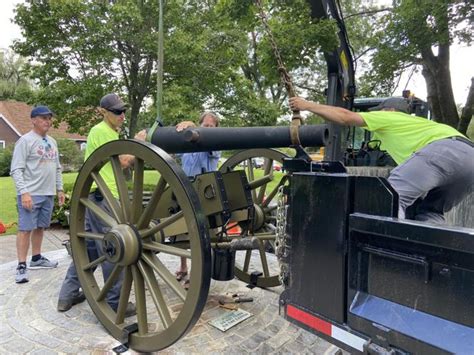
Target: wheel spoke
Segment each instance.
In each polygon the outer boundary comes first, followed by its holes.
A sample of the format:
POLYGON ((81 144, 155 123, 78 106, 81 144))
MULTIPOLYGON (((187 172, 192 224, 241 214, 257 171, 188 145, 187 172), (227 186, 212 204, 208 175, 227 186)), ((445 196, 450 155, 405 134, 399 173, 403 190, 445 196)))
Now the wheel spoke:
POLYGON ((115 324, 120 324, 124 323, 125 315, 130 295, 132 284, 132 275, 130 267, 126 267, 124 271, 124 277, 121 289, 119 303, 117 308, 117 312, 115 322, 115 324))
MULTIPOLYGON (((247 161, 248 169, 248 178, 249 182, 253 182, 255 179, 254 174, 253 163, 251 158, 250 157, 247 161)), ((255 202, 257 197, 256 196, 256 192, 253 188, 251 191, 252 196, 252 200, 255 202)))
POLYGON ((243 270, 244 272, 248 272, 252 250, 246 250, 246 254, 245 257, 243 270))
MULTIPOLYGON (((263 178, 269 179, 268 180, 268 182, 272 180, 273 180, 273 168, 272 170, 273 164, 273 160, 271 159, 266 159, 265 157, 264 170, 264 174, 263 178)), ((256 203, 260 204, 262 203, 265 196, 266 186, 267 188, 267 183, 260 187, 260 189, 257 198, 256 203)))
POLYGON ((275 205, 268 207, 264 208, 264 212, 266 213, 270 213, 278 208, 278 206, 276 205, 275 205))
POLYGON ((266 254, 264 244, 261 240, 258 240, 259 246, 259 250, 261 262, 263 269, 264 278, 265 277, 269 277, 270 275, 270 274, 266 257, 266 254))
POLYGON ((136 223, 138 221, 143 209, 143 194, 144 172, 144 160, 136 158, 134 165, 134 178, 133 191, 132 212, 133 216, 132 223, 136 223))
POLYGON ((147 309, 146 305, 145 286, 144 282, 143 277, 136 265, 131 265, 134 284, 134 289, 135 293, 137 314, 138 326, 138 331, 139 335, 144 335, 148 332, 147 309))
POLYGON ((80 198, 80 202, 86 207, 90 209, 92 213, 93 213, 100 219, 109 227, 111 228, 117 225, 117 221, 101 208, 93 202, 87 198, 80 198))
POLYGON ((92 269, 98 266, 98 265, 106 260, 106 257, 103 255, 88 264, 84 265, 82 269, 85 271, 92 269))
POLYGON ((286 182, 287 176, 288 175, 284 175, 281 179, 280 181, 268 195, 264 202, 262 204, 263 207, 267 207, 276 195, 278 191, 279 188, 286 182))
POLYGON ((93 179, 98 187, 102 195, 108 204, 115 219, 121 223, 125 223, 124 217, 119 204, 117 200, 113 195, 111 191, 101 176, 101 175, 95 172, 92 172, 91 175, 93 179))
MULTIPOLYGON (((271 231, 272 233, 273 231, 273 235, 276 231, 276 226, 274 224, 270 223, 264 223, 264 227, 271 231)), ((276 217, 267 217, 267 220, 270 219, 276 220, 276 217)))
POLYGON ((149 250, 157 252, 163 252, 167 254, 173 255, 186 258, 191 259, 191 253, 190 251, 185 249, 179 248, 164 244, 156 242, 146 242, 148 243, 143 243, 143 247, 145 250, 149 250))
POLYGON ((131 206, 129 197, 127 184, 123 170, 120 161, 119 156, 115 155, 110 158, 111 165, 113 169, 115 179, 118 190, 120 203, 122 212, 124 217, 126 221, 130 221, 131 206))
POLYGON ((265 175, 260 178, 254 180, 250 182, 249 183, 250 188, 253 190, 258 189, 256 188, 261 188, 268 183, 273 180, 274 176, 269 174, 267 175, 265 175))
POLYGON ((186 292, 183 286, 176 280, 176 276, 168 270, 168 269, 159 259, 156 255, 151 253, 147 254, 143 253, 142 258, 162 279, 178 296, 183 302, 186 297, 186 292))
POLYGON ((76 234, 78 235, 76 236, 83 238, 91 239, 96 240, 103 240, 104 236, 103 234, 94 233, 88 232, 80 232, 76 234))
POLYGON ((148 226, 155 210, 164 191, 167 183, 161 176, 157 185, 154 190, 150 200, 137 223, 137 228, 142 229, 148 226))
POLYGON ((148 289, 156 307, 166 330, 172 324, 172 320, 169 311, 168 307, 162 293, 159 285, 155 277, 153 272, 147 264, 142 261, 138 261, 138 266, 144 278, 145 283, 148 287, 148 289))
POLYGON ((142 233, 141 234, 142 238, 145 238, 149 236, 157 233, 161 231, 165 228, 180 220, 182 218, 184 218, 184 212, 182 211, 177 212, 179 213, 174 214, 174 215, 162 220, 160 223, 147 230, 142 233))
POLYGON ((110 290, 119 276, 123 268, 123 267, 119 265, 115 265, 107 280, 106 280, 104 285, 97 297, 96 300, 98 302, 102 301, 110 290))

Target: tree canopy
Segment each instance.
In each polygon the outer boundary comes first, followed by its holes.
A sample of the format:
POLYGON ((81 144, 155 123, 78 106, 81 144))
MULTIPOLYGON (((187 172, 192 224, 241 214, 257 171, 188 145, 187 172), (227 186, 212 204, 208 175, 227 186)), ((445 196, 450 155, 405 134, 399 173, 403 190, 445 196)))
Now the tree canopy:
POLYGON ((19 100, 28 100, 33 94, 33 89, 31 81, 23 71, 26 61, 25 59, 8 50, 0 50, 0 100, 12 99, 19 100))
MULTIPOLYGON (((124 96, 131 106, 127 115, 130 134, 152 123, 156 117, 155 107, 159 8, 156 0, 36 0, 17 5, 15 21, 22 29, 24 39, 14 44, 15 52, 29 58, 28 73, 41 87, 34 100, 50 105, 76 132, 85 133, 98 119, 95 109, 101 96, 112 90, 124 96)), ((223 124, 231 126, 275 125, 280 117, 288 117, 287 94, 280 80, 272 47, 258 14, 254 0, 170 0, 165 2, 163 105, 163 116, 166 124, 197 118, 200 110, 209 109, 219 112, 224 116, 223 124)), ((456 0, 393 0, 393 6, 383 9, 374 6, 371 0, 351 0, 343 2, 346 26, 357 61, 359 96, 391 95, 398 76, 409 67, 421 71, 427 82, 428 98, 436 120, 457 127, 464 132, 472 116, 472 100, 467 102, 460 119, 454 101, 449 68, 449 47, 453 42, 472 43, 472 2, 456 0)), ((324 90, 327 84, 325 63, 321 51, 333 49, 337 44, 335 22, 312 20, 307 0, 273 0, 262 2, 270 27, 286 66, 299 93, 324 102, 324 90)))
MULTIPOLYGON (((367 46, 372 52, 371 65, 367 69, 361 80, 364 84, 363 90, 365 95, 378 94, 391 94, 401 74, 410 70, 415 71, 420 71, 425 79, 427 88, 427 98, 432 110, 434 120, 451 125, 465 133, 472 116, 459 116, 453 93, 450 69, 450 46, 454 43, 470 45, 473 39, 474 21, 474 5, 471 1, 449 0, 393 0, 392 7, 380 12, 374 11, 375 14, 382 14, 373 21, 373 36, 368 37, 367 46)), ((473 107, 472 95, 468 95, 468 99, 464 106, 473 107)), ((470 84, 471 78, 466 78, 466 85, 470 84)))
MULTIPOLYGON (((94 109, 100 97, 107 92, 114 91, 125 94, 130 105, 129 126, 131 135, 141 126, 150 124, 156 114, 153 102, 156 92, 158 17, 157 1, 120 0, 109 2, 98 0, 40 0, 18 5, 15 21, 22 28, 24 39, 13 46, 17 52, 31 59, 29 68, 32 77, 38 80, 43 89, 36 99, 51 105, 60 116, 67 121, 73 130, 84 133, 98 118, 94 109)), ((212 109, 222 113, 229 125, 264 125, 275 124, 278 117, 286 112, 285 93, 279 80, 274 58, 261 27, 253 1, 190 1, 167 1, 164 13, 165 18, 164 101, 163 113, 166 123, 195 118, 203 108, 212 109)), ((308 4, 303 0, 296 0, 289 7, 286 1, 267 3, 264 8, 270 15, 271 23, 288 67, 298 79, 298 83, 308 88, 324 82, 324 71, 315 76, 314 71, 320 63, 314 56, 319 49, 335 45, 334 24, 327 22, 313 22, 310 17, 308 4)))

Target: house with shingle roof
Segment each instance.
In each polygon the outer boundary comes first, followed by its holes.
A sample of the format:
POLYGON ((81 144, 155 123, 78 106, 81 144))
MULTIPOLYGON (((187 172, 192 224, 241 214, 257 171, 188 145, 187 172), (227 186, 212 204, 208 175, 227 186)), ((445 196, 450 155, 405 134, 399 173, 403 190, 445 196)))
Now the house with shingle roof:
MULTIPOLYGON (((12 100, 8 100, 6 101, 0 101, 0 149, 15 143, 21 136, 29 132, 32 128, 32 123, 30 118, 30 114, 33 107, 25 103, 12 100)), ((56 139, 70 139, 76 142, 82 150, 85 146, 87 138, 88 137, 77 134, 68 132, 68 124, 62 121, 57 128, 51 127, 48 133, 51 136, 56 139)))

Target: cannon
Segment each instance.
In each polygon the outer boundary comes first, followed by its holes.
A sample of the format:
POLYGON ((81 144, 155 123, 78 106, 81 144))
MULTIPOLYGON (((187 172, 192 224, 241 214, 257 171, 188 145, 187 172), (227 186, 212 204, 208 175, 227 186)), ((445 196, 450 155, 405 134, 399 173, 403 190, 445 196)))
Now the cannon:
MULTIPOLYGON (((93 311, 103 325, 114 337, 135 350, 147 352, 166 348, 184 336, 198 320, 207 299, 211 277, 218 280, 229 280, 236 277, 259 288, 280 285, 279 274, 270 274, 266 254, 276 249, 276 214, 278 193, 288 181, 288 173, 273 171, 275 162, 282 164, 289 158, 279 151, 270 148, 292 146, 290 127, 220 128, 196 128, 178 132, 172 127, 158 127, 149 135, 152 143, 133 140, 120 140, 107 143, 95 151, 85 162, 78 175, 72 196, 70 233, 73 258, 83 290, 93 311), (258 148, 240 151, 226 161, 218 171, 201 174, 192 179, 186 176, 179 165, 167 153, 248 148, 254 146, 258 148), (84 226, 86 207, 111 228, 107 233, 102 234, 86 232, 84 226), (115 199, 99 173, 104 164, 112 164, 119 198, 115 199), (116 313, 106 302, 107 293, 119 276, 123 278, 120 300, 116 313), (188 291, 176 279, 174 273, 181 257, 186 258, 190 266, 188 291), (123 153, 135 156, 132 177, 128 181, 118 159, 123 153), (105 212, 87 198, 94 188, 98 189, 110 207, 111 214, 105 212), (87 251, 87 240, 98 240, 102 248, 102 256, 95 260, 90 260, 87 251), (105 282, 94 270, 106 261, 115 265, 111 275, 105 282), (128 300, 136 302, 137 318, 124 318, 128 300), (254 165, 254 157, 263 157, 263 166, 258 172, 254 165), (242 264, 235 264, 236 253, 242 253, 242 264)), ((326 125, 299 127, 300 142, 307 146, 324 146, 329 136, 326 125)), ((294 160, 307 165, 308 158, 299 146, 294 160)))
MULTIPOLYGON (((474 230, 447 228, 397 219, 397 195, 384 178, 351 176, 339 161, 342 157, 342 128, 335 124, 298 127, 299 140, 295 140, 294 128, 282 127, 192 129, 180 134, 172 128, 154 126, 146 143, 130 140, 110 142, 94 152, 84 164, 77 178, 72 197, 70 233, 73 257, 82 287, 93 312, 112 336, 133 349, 145 352, 161 350, 176 342, 192 328, 203 310, 209 291, 210 279, 227 280, 235 276, 252 285, 270 287, 283 283, 285 289, 280 298, 281 313, 288 320, 353 353, 387 354, 422 353, 431 354, 474 353, 474 230), (246 148, 225 162, 219 171, 200 175, 191 181, 168 153, 246 148), (84 220, 87 207, 111 228, 106 234, 94 234, 84 231, 84 220), (105 297, 115 280, 122 275, 124 279, 117 313, 108 306, 105 297), (190 263, 190 287, 188 291, 175 279, 174 272, 182 256, 190 263), (100 170, 105 164, 112 164, 119 194, 118 203, 101 177, 100 170), (111 207, 111 215, 104 212, 87 199, 94 182, 111 207), (130 154, 136 156, 131 182, 127 180, 119 165, 119 154, 130 154), (324 162, 312 162, 300 147, 305 146, 327 146, 324 162), (272 249, 282 263, 279 275, 270 275, 265 254, 272 249), (100 240, 104 254, 96 260, 88 260, 87 240, 100 240), (93 271, 107 260, 116 266, 105 284, 93 271), (125 318, 126 305, 133 298, 137 307, 137 318, 125 318), (295 147, 296 156, 292 158, 270 148, 295 147), (255 170, 254 157, 263 157, 263 171, 255 170), (274 161, 284 165, 284 174, 276 173, 272 168, 274 161), (234 265, 237 253, 242 253, 243 263, 234 265), (232 232, 237 225, 240 231, 232 232)), ((338 26, 339 47, 324 54, 328 65, 327 104, 351 109, 355 92, 352 56, 339 6, 334 0, 309 0, 312 18, 334 19, 338 26)))

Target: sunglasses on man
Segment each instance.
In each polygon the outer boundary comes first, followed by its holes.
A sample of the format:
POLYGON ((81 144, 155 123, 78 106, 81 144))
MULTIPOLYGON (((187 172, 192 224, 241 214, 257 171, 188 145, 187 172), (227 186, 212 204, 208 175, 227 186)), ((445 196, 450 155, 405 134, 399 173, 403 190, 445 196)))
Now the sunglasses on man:
POLYGON ((50 143, 49 142, 46 138, 43 138, 43 145, 47 153, 48 152, 52 149, 50 148, 52 148, 50 143))
POLYGON ((115 115, 120 116, 120 115, 125 113, 126 111, 126 109, 119 110, 115 109, 108 109, 106 110, 114 114, 115 115))

